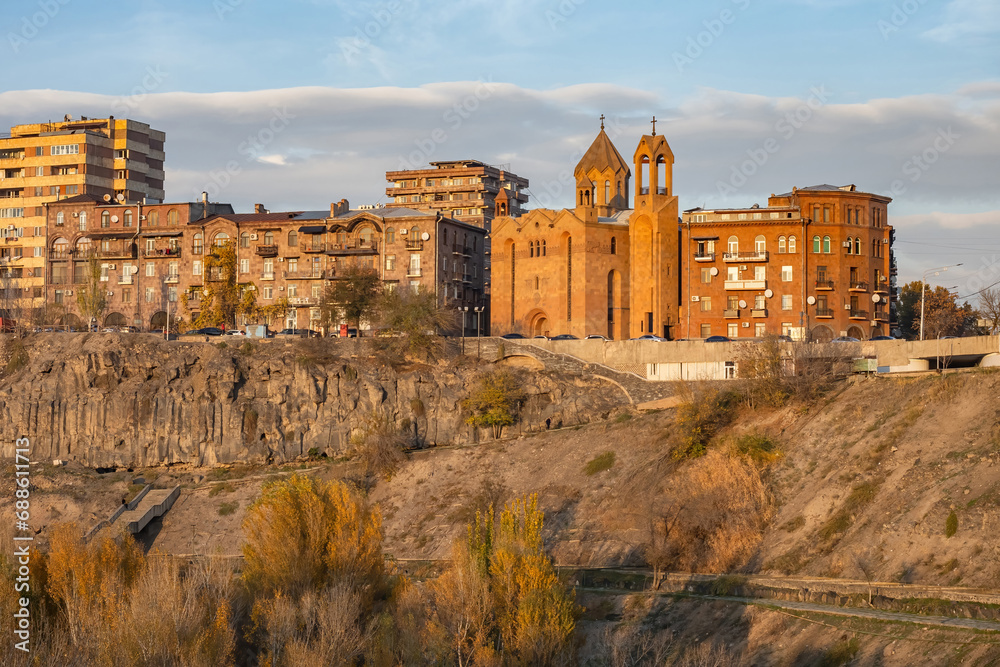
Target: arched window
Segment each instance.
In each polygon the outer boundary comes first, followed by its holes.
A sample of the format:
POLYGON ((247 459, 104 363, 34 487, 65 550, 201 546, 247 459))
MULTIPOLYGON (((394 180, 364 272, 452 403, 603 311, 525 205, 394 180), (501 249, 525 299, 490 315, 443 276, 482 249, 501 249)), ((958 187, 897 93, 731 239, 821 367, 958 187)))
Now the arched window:
POLYGON ((371 227, 365 225, 360 231, 360 239, 363 245, 370 246, 372 239, 372 233, 373 231, 371 227))
POLYGON ((92 249, 92 240, 88 237, 81 237, 76 244, 77 258, 90 256, 92 249))
POLYGON ((536 276, 534 280, 534 287, 536 291, 539 290, 540 285, 540 281, 538 276, 536 276))
POLYGON ((385 240, 386 244, 395 242, 395 229, 392 227, 390 227, 385 230, 385 240))
POLYGON ((541 244, 542 251, 541 253, 543 257, 544 255, 545 257, 547 248, 546 247, 546 241, 542 239, 541 244))
POLYGON ((788 238, 788 253, 796 253, 796 237, 793 235, 788 238))
POLYGON ((56 218, 56 226, 60 226, 64 225, 64 213, 61 211, 57 213, 56 218))
POLYGON ((175 209, 171 209, 167 215, 167 226, 177 226, 179 222, 179 212, 175 209))
POLYGON ((342 247, 346 244, 347 240, 347 234, 345 230, 342 229, 337 232, 337 242, 342 247))
POLYGON ((148 226, 157 226, 159 218, 159 212, 155 210, 152 211, 147 214, 147 220, 148 226))
POLYGON ((449 230, 445 229, 442 232, 442 244, 443 246, 447 246, 447 241, 448 231, 449 230))
POLYGON ((613 255, 617 254, 617 250, 616 239, 615 237, 612 237, 610 241, 610 253, 613 255))
POLYGON ((764 235, 758 235, 755 239, 755 251, 758 253, 764 253, 766 250, 766 243, 764 235))
POLYGON ((219 232, 215 237, 213 244, 216 247, 223 247, 228 243, 230 238, 228 234, 224 232, 219 232))
POLYGON ((863 254, 861 252, 861 241, 860 237, 857 237, 854 242, 854 253, 857 255, 863 254))
POLYGON ((786 253, 786 236, 778 236, 778 253, 786 253))
POLYGON ((737 254, 739 251, 739 244, 737 236, 730 236, 728 239, 728 253, 733 254, 737 254))
POLYGON ((413 226, 410 230, 410 240, 414 242, 420 241, 420 232, 419 227, 413 226))
POLYGON ((853 239, 852 237, 848 237, 847 242, 847 254, 852 254, 853 252, 853 239))
POLYGON ((831 240, 830 236, 823 236, 823 252, 829 254, 831 251, 831 240))
POLYGON ((86 229, 87 219, 87 212, 82 210, 79 214, 80 229, 86 229))
POLYGON ((873 238, 872 243, 872 256, 874 257, 878 256, 878 240, 873 238))
POLYGON ((101 227, 106 228, 110 226, 110 212, 106 210, 101 213, 101 227))
POLYGON ((204 238, 202 232, 196 232, 193 239, 193 253, 197 255, 203 254, 204 244, 204 238))
POLYGON ((529 257, 532 258, 535 256, 535 245, 534 241, 530 241, 529 244, 529 257))
POLYGON ((59 256, 65 257, 65 255, 69 249, 69 241, 63 237, 58 237, 54 242, 53 247, 53 251, 59 256))
POLYGON ((298 233, 295 229, 288 232, 287 241, 289 247, 293 248, 298 246, 298 233))
POLYGON ((818 235, 813 237, 813 253, 821 253, 821 239, 818 235))
POLYGON ((604 200, 605 205, 609 205, 611 200, 611 185, 610 180, 606 180, 605 183, 605 202, 604 200))
POLYGON ((133 220, 133 214, 131 209, 125 209, 123 216, 123 223, 124 227, 131 227, 133 220))

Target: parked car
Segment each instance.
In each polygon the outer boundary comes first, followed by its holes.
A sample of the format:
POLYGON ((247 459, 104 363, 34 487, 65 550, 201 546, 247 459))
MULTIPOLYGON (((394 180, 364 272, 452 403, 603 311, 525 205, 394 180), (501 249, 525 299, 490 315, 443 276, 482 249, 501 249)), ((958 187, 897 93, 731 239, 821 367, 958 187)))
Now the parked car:
POLYGON ((553 341, 560 340, 580 340, 576 336, 569 334, 562 334, 549 338, 553 341))
POLYGON ((516 340, 525 339, 526 337, 519 333, 508 333, 500 336, 501 339, 516 340))
POLYGON ((793 342, 793 339, 788 335, 778 335, 777 338, 779 341, 786 342, 793 342))
POLYGON ((830 342, 838 343, 861 342, 858 338, 847 336, 843 336, 835 338, 830 342))
POLYGON ((298 329, 286 328, 277 333, 275 337, 300 337, 304 338, 311 337, 320 337, 319 333, 313 330, 307 329, 298 329))
POLYGON ((196 329, 185 332, 182 335, 186 336, 191 335, 218 336, 224 335, 224 331, 222 329, 214 327, 206 327, 204 328, 196 329))
POLYGON ((635 341, 644 340, 663 342, 667 339, 651 334, 646 334, 629 340, 635 341))
POLYGON ((598 334, 593 334, 586 336, 585 340, 601 340, 605 341, 609 340, 608 338, 602 335, 598 334))
POLYGON ((246 336, 246 334, 243 330, 237 329, 233 329, 225 332, 226 335, 233 336, 246 336))
POLYGON ((876 336, 869 340, 873 341, 897 340, 894 337, 890 336, 876 336))
POLYGON ((723 342, 731 342, 731 339, 729 337, 720 335, 714 335, 706 338, 705 341, 706 343, 723 342))

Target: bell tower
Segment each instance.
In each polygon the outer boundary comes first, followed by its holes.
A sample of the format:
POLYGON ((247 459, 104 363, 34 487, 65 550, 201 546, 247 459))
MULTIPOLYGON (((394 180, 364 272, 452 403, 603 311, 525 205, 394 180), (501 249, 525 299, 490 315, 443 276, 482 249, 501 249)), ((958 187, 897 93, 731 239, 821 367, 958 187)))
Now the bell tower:
POLYGON ((636 186, 633 211, 629 219, 630 237, 631 337, 652 334, 671 339, 676 338, 679 315, 680 270, 679 261, 679 207, 677 197, 673 194, 672 175, 674 156, 664 136, 655 133, 655 116, 652 121, 652 134, 642 136, 633 156, 636 178, 636 186))

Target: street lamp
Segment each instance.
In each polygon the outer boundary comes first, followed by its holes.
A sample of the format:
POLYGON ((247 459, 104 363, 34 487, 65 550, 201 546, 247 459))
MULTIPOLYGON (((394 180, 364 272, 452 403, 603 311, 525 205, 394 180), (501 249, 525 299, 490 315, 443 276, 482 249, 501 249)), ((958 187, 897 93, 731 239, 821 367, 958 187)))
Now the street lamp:
POLYGON ((478 306, 473 308, 477 315, 477 358, 481 358, 481 320, 482 314, 485 309, 485 306, 478 306))
POLYGON ((920 327, 920 333, 919 340, 924 341, 924 309, 925 301, 926 277, 929 273, 933 272, 935 276, 940 275, 941 272, 946 272, 949 268, 953 268, 964 265, 961 263, 958 264, 928 269, 923 273, 921 281, 921 304, 920 327))
POLYGON ((462 319, 462 355, 466 354, 465 353, 465 339, 466 317, 467 313, 469 310, 469 306, 459 306, 458 311, 463 312, 462 319))

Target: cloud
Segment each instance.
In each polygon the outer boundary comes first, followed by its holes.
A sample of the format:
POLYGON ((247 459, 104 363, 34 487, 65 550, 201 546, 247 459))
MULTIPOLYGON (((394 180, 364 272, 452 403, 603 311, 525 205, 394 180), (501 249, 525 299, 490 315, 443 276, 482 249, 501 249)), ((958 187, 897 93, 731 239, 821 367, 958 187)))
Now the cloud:
POLYGON ((971 37, 982 37, 1000 32, 1000 6, 993 0, 950 0, 944 11, 945 21, 940 25, 923 33, 924 36, 938 42, 950 42, 971 37))
POLYGON ((898 216, 893 216, 892 225, 898 228, 914 227, 922 225, 944 229, 966 230, 978 227, 989 228, 1000 231, 1000 210, 993 210, 973 213, 954 213, 935 211, 929 213, 898 216))

